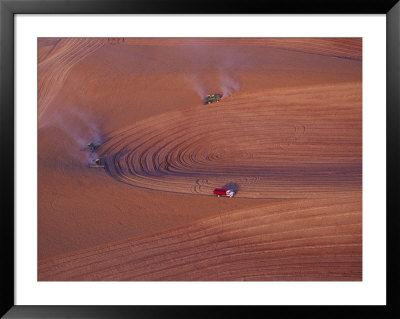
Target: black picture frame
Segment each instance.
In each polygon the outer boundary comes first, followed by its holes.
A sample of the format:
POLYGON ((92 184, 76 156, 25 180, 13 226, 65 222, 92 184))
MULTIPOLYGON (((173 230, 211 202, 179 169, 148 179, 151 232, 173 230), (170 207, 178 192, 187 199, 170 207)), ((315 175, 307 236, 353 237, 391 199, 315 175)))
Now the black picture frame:
POLYGON ((399 143, 400 67, 400 3, 396 0, 328 0, 324 1, 306 0, 294 0, 233 3, 212 1, 146 0, 57 0, 47 1, 31 0, 0 0, 1 37, 0 146, 1 151, 0 162, 1 181, 4 186, 2 193, 1 226, 1 249, 0 314, 6 318, 128 318, 203 317, 210 316, 226 317, 230 315, 248 316, 251 311, 251 316, 290 317, 339 317, 346 318, 367 315, 378 318, 400 318, 400 313, 398 304, 399 270, 397 243, 399 243, 399 224, 397 215, 399 211, 396 182, 398 181, 399 143), (194 307, 186 306, 23 306, 14 304, 14 177, 15 171, 14 160, 14 19, 16 14, 123 14, 150 14, 227 14, 231 13, 260 14, 385 14, 387 23, 386 35, 387 43, 387 103, 386 107, 387 187, 386 210, 387 228, 387 306, 242 306, 238 307, 198 306, 194 307))

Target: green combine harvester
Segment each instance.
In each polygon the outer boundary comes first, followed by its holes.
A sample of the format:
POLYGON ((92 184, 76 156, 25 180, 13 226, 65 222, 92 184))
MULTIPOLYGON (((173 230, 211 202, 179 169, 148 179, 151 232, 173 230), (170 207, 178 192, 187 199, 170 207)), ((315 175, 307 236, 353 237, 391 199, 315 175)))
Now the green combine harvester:
POLYGON ((83 151, 87 151, 92 152, 92 153, 96 151, 100 145, 98 144, 93 143, 95 142, 90 142, 92 143, 88 143, 85 147, 80 150, 83 151))
POLYGON ((104 159, 100 157, 101 158, 96 158, 91 160, 91 161, 92 162, 87 165, 91 168, 104 168, 105 166, 104 159))
POLYGON ((214 94, 207 95, 207 96, 204 100, 204 104, 210 104, 214 102, 219 102, 221 99, 223 95, 218 93, 214 93, 214 94))
POLYGON ((97 146, 92 142, 87 145, 87 149, 92 152, 94 152, 96 150, 97 146))

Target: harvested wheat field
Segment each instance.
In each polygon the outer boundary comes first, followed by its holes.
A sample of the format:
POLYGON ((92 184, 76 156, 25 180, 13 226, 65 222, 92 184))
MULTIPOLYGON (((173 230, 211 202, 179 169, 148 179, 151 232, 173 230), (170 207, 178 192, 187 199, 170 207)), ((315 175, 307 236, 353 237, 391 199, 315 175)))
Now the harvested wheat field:
POLYGON ((39 38, 38 43, 38 179, 38 281, 361 281, 362 276, 362 43, 360 38, 162 38, 39 38), (235 191, 234 198, 218 197, 212 193, 216 187, 235 191), (207 104, 206 96, 213 93, 222 94, 222 99, 207 104))

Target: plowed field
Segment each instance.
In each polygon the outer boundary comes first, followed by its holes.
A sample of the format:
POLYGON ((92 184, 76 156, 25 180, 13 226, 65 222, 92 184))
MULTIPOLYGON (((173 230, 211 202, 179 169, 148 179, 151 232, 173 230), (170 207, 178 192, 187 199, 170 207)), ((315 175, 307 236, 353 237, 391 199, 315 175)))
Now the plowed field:
POLYGON ((83 280, 157 281, 162 280, 236 280, 277 281, 281 280, 352 281, 362 280, 362 46, 361 39, 343 38, 313 39, 309 38, 265 39, 258 38, 224 39, 215 38, 163 39, 98 38, 94 39, 38 39, 38 118, 39 122, 38 167, 38 279, 46 281, 83 280), (236 190, 235 198, 217 198, 211 193, 217 186, 236 190), (203 98, 210 93, 223 93, 221 102, 204 105, 203 98), (88 168, 94 158, 100 158, 104 167, 88 168), (83 150, 90 141, 99 145, 93 153, 83 150))

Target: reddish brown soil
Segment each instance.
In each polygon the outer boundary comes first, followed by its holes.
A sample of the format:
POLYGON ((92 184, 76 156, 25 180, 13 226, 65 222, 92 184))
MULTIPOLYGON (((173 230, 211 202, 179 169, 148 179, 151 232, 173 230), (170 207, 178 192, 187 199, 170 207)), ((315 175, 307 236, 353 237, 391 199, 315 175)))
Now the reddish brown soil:
POLYGON ((309 280, 359 280, 361 276, 361 230, 360 201, 357 197, 349 200, 296 200, 264 205, 260 207, 229 212, 220 216, 201 220, 156 234, 104 245, 81 251, 72 252, 52 259, 41 261, 39 265, 39 280, 120 280, 124 281, 135 280, 309 280))
POLYGON ((361 196, 362 172, 361 39, 40 39, 38 43, 39 83, 38 101, 39 131, 39 189, 38 240, 39 280, 361 280, 361 196), (231 184, 239 189, 234 199, 210 196, 213 188, 231 184), (219 104, 202 105, 202 92, 225 92, 219 104), (89 156, 102 156, 106 168, 88 168, 89 156), (81 149, 89 142, 97 139, 103 142, 94 155, 81 149))

